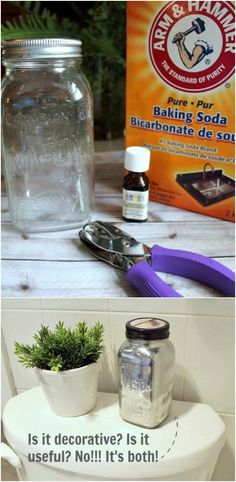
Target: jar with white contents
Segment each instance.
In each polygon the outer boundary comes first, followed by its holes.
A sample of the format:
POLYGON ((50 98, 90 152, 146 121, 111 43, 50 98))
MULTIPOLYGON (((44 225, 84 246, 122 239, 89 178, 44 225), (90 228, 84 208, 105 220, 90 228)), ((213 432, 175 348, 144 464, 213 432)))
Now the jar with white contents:
POLYGON ((119 393, 120 413, 122 418, 127 421, 134 424, 149 428, 153 428, 157 426, 169 415, 172 401, 172 389, 174 376, 175 362, 175 352, 174 347, 169 338, 169 323, 165 320, 154 318, 137 318, 126 323, 126 340, 121 346, 118 353, 119 373, 119 393))

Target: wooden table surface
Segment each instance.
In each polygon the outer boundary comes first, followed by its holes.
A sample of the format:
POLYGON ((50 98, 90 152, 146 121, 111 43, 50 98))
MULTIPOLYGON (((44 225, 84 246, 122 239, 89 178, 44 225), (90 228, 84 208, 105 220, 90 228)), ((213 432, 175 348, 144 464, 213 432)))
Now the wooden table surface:
MULTIPOLYGON (((41 233, 25 235, 17 232, 11 223, 9 215, 7 197, 3 193, 2 207, 2 296, 7 297, 114 297, 139 296, 136 290, 126 282, 124 272, 94 258, 81 243, 78 238, 78 229, 52 233, 41 233)), ((126 223, 122 221, 121 212, 121 187, 123 175, 123 151, 96 154, 96 170, 95 213, 93 218, 114 223, 141 241, 151 246, 158 244, 170 248, 191 250, 216 259, 229 268, 234 269, 234 224, 170 206, 149 202, 149 217, 147 223, 126 223)), ((160 274, 163 279, 184 296, 189 297, 195 297, 220 296, 218 292, 195 282, 171 275, 160 274)))

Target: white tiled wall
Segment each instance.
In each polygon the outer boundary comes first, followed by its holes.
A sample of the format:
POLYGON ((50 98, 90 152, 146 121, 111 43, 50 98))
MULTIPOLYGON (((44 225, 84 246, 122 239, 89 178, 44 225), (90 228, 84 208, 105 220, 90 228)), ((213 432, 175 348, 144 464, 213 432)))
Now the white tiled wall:
POLYGON ((99 387, 101 391, 117 392, 117 386, 117 351, 125 336, 125 322, 135 317, 149 314, 162 317, 168 320, 171 326, 171 338, 176 348, 176 373, 174 387, 174 398, 178 399, 208 403, 220 414, 226 426, 227 436, 227 441, 219 459, 214 475, 213 480, 234 480, 234 299, 200 299, 196 300, 178 299, 111 299, 17 299, 4 299, 2 305, 3 311, 2 318, 3 340, 6 348, 5 352, 6 372, 10 380, 7 387, 3 379, 4 388, 9 397, 9 387, 21 391, 37 385, 33 370, 26 370, 17 361, 14 351, 14 342, 31 343, 33 333, 39 328, 41 323, 54 326, 57 321, 64 321, 66 325, 72 326, 79 321, 85 320, 90 324, 100 321, 105 325, 105 336, 106 350, 103 356, 100 374, 99 387))

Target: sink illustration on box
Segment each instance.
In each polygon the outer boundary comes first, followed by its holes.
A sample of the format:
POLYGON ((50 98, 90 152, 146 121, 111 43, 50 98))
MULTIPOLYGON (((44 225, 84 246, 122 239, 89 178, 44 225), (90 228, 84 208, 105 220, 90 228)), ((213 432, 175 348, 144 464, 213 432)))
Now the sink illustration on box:
POLYGON ((212 165, 208 163, 204 165, 203 171, 191 173, 187 173, 177 174, 176 178, 176 182, 181 186, 193 197, 202 205, 205 207, 226 199, 235 195, 235 181, 231 178, 225 175, 221 169, 215 171, 212 165), (208 165, 212 169, 208 171, 207 170, 208 165))

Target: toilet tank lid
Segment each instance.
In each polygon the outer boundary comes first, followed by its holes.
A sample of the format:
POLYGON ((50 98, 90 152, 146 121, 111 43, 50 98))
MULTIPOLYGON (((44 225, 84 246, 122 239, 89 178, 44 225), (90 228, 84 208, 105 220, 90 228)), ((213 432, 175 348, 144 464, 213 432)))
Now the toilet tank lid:
POLYGON ((56 468, 88 476, 112 478, 125 479, 137 477, 141 480, 181 473, 204 465, 212 458, 217 456, 225 441, 225 429, 222 421, 212 408, 204 404, 179 401, 173 401, 171 414, 157 429, 148 429, 130 424, 122 420, 119 414, 118 398, 117 394, 99 393, 96 406, 92 412, 79 417, 61 417, 54 414, 51 410, 39 386, 14 397, 8 401, 3 414, 3 424, 5 435, 9 443, 21 454, 26 456, 30 453, 37 453, 41 454, 53 451, 52 460, 45 460, 41 462, 56 468), (62 454, 64 450, 64 461, 68 455, 68 462, 53 460, 53 453, 62 454), (80 461, 81 453, 84 458, 85 453, 102 461, 80 461), (42 433, 50 435, 50 445, 43 444, 42 433), (114 462, 110 463, 106 460, 107 452, 114 452, 114 462), (71 444, 59 443, 59 433, 66 437, 71 444), (29 435, 37 437, 37 444, 29 444, 29 435), (129 461, 131 454, 136 454, 133 462, 129 461), (115 438, 104 438, 111 436, 115 438))

